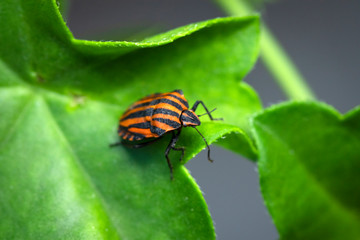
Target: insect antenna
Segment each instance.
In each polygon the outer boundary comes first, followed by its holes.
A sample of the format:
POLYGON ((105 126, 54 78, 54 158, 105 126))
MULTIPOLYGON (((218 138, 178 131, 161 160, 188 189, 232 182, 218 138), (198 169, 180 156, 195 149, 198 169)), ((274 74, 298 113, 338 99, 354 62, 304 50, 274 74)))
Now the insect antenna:
POLYGON ((196 116, 200 117, 206 115, 208 115, 216 110, 216 108, 215 108, 209 112, 202 114, 196 116))
MULTIPOLYGON (((203 139, 207 147, 208 151, 208 159, 210 162, 214 162, 213 161, 210 157, 210 148, 205 138, 204 137, 196 127, 193 127, 200 135, 203 139)), ((214 108, 213 112, 215 110, 214 108)))

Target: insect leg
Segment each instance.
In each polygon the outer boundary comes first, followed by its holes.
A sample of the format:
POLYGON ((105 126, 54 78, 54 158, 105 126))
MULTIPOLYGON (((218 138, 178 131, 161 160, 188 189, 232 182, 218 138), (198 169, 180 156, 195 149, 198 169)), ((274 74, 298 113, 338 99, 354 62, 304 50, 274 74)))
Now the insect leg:
POLYGON ((185 152, 185 147, 173 147, 172 149, 176 151, 181 151, 181 156, 179 160, 181 162, 184 156, 185 152))
POLYGON ((223 118, 213 118, 211 114, 211 112, 215 110, 215 109, 211 111, 209 111, 203 102, 204 101, 199 100, 197 101, 196 101, 191 110, 195 112, 199 104, 201 104, 204 108, 206 112, 206 113, 212 121, 213 120, 223 120, 223 118))
POLYGON ((170 170, 170 177, 172 181, 173 179, 173 167, 171 163, 170 159, 168 155, 169 155, 171 149, 179 151, 182 151, 182 155, 180 159, 180 161, 182 160, 184 153, 184 148, 176 148, 175 146, 177 141, 179 137, 181 132, 181 127, 175 135, 175 133, 173 130, 172 134, 173 134, 172 138, 165 151, 165 156, 167 160, 168 165, 170 170))
POLYGON ((108 146, 110 147, 114 147, 120 145, 122 145, 122 142, 115 142, 117 143, 113 143, 108 146))
POLYGON ((162 138, 162 137, 163 136, 159 137, 147 142, 136 144, 132 144, 123 142, 119 142, 115 143, 109 145, 109 147, 112 147, 116 146, 121 145, 131 148, 140 148, 150 145, 154 143, 162 138))

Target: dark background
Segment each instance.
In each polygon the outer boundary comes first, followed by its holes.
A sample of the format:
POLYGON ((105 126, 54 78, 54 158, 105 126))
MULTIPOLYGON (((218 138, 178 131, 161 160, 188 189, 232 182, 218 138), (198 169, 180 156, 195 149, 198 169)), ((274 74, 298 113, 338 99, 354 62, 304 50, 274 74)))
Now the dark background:
MULTIPOLYGON (((345 113, 359 104, 360 100, 360 64, 360 0, 286 0, 269 3, 261 9, 262 17, 279 40, 309 83, 319 99, 333 106, 341 112, 345 113)), ((201 187, 214 220, 217 234, 219 240, 236 239, 278 239, 278 234, 265 207, 259 190, 258 177, 255 164, 226 150, 213 146, 212 158, 216 160, 213 164, 207 162, 205 152, 201 153, 186 165, 201 187)), ((76 38, 94 40, 115 40, 138 39, 143 36, 190 23, 226 15, 212 1, 208 0, 134 0, 130 1, 110 0, 72 0, 67 18, 67 23, 76 38)), ((259 61, 254 70, 244 79, 257 90, 263 102, 264 108, 287 99, 259 61)))

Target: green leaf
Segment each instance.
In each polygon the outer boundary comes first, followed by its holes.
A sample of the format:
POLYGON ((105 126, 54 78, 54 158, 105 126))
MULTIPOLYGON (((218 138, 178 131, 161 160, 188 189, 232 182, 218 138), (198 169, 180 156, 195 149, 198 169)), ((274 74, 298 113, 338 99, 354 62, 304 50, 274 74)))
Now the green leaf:
POLYGON ((323 104, 315 103, 290 103, 272 107, 254 118, 253 124, 260 157, 258 163, 261 188, 264 199, 282 239, 360 239, 360 233, 360 107, 343 117, 333 109, 323 104))
MULTIPOLYGON (((249 136, 248 117, 261 108, 257 95, 248 85, 239 82, 253 66, 258 53, 259 21, 258 17, 216 19, 189 25, 140 42, 94 42, 74 39, 62 20, 54 1, 16 0, 4 0, 0 6, 0 103, 0 174, 0 239, 215 239, 215 234, 209 212, 199 189, 185 168, 177 160, 179 156, 175 152, 170 155, 175 168, 174 181, 170 181, 169 170, 164 157, 164 151, 170 139, 168 136, 148 147, 140 149, 129 149, 125 147, 109 148, 109 144, 119 141, 116 131, 119 116, 132 102, 150 93, 183 89, 190 105, 200 98, 210 108, 219 108, 213 115, 226 118, 224 122, 211 122, 204 116, 199 128, 209 143, 216 142, 252 159, 256 159, 256 150, 249 136)), ((189 160, 206 146, 195 130, 185 128, 178 144, 186 147, 185 161, 189 160)))
POLYGON ((69 0, 56 0, 56 3, 62 16, 63 17, 65 22, 66 22, 68 16, 68 12, 69 10, 70 4, 69 0))

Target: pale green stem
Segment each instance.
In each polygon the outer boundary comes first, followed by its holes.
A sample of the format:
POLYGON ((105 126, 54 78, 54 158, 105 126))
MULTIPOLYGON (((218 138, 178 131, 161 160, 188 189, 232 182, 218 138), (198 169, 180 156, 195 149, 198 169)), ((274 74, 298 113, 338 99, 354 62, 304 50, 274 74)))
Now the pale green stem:
MULTIPOLYGON (((263 25, 262 29, 260 47, 261 45, 261 57, 268 70, 286 95, 293 100, 311 100, 316 98, 314 94, 307 84, 305 80, 292 62, 290 58, 282 48, 270 31, 267 27, 263 25)), ((214 0, 218 5, 223 8, 226 13, 232 16, 252 15, 255 12, 250 8, 241 0, 214 0)))

